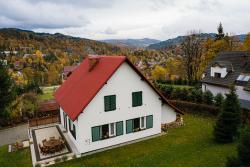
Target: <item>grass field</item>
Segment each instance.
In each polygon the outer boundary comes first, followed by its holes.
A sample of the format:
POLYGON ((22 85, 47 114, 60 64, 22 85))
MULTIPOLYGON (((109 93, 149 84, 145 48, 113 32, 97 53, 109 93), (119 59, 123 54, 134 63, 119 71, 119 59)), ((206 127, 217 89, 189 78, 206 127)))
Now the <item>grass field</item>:
POLYGON ((52 85, 51 87, 42 87, 41 89, 43 90, 43 94, 38 96, 39 100, 41 100, 41 101, 54 99, 54 98, 53 94, 56 88, 55 89, 52 85))
POLYGON ((32 163, 31 161, 30 152, 29 148, 20 151, 8 153, 8 146, 6 145, 1 147, 0 148, 0 166, 3 167, 30 167, 32 163))
MULTIPOLYGON (((169 130, 168 134, 158 137, 133 144, 114 149, 84 157, 57 164, 51 167, 126 167, 150 167, 154 166, 161 167, 159 166, 176 167, 224 167, 225 162, 228 155, 236 154, 236 143, 228 144, 220 144, 214 143, 212 136, 212 132, 214 121, 214 119, 210 117, 196 116, 187 114, 184 116, 185 126, 175 129, 169 130)), ((30 155, 28 150, 26 150, 14 153, 7 153, 7 146, 0 147, 0 166, 6 167, 25 166, 31 166, 30 155)))
POLYGON ((133 144, 96 154, 55 165, 52 167, 102 167, 106 166, 110 167, 112 166, 127 167, 131 166, 135 167, 139 166, 148 167, 154 166, 181 167, 223 167, 227 156, 234 154, 236 149, 235 144, 215 144, 212 138, 212 130, 214 122, 214 119, 210 118, 205 118, 200 116, 186 115, 184 119, 186 126, 170 130, 167 135, 162 136, 148 140, 133 144))
POLYGON ((188 89, 193 88, 195 86, 183 85, 178 85, 168 84, 168 86, 173 86, 171 87, 176 88, 185 89, 183 88, 188 89))

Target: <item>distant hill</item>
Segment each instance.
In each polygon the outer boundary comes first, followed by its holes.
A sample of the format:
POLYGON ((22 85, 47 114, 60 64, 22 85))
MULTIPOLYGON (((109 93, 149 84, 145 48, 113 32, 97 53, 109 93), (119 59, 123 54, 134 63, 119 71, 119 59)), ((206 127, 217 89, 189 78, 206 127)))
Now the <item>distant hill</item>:
MULTIPOLYGON (((147 47, 149 49, 162 49, 167 48, 171 46, 181 44, 185 38, 187 36, 178 36, 178 37, 166 40, 158 43, 152 44, 147 47)), ((205 38, 209 38, 214 39, 216 34, 214 33, 201 33, 201 37, 207 39, 205 38)), ((246 35, 247 34, 242 34, 240 35, 235 35, 235 37, 239 38, 240 41, 243 41, 245 39, 246 35)))
POLYGON ((143 48, 148 46, 152 44, 159 43, 160 41, 155 39, 145 38, 141 39, 113 39, 101 40, 101 42, 105 42, 111 44, 119 46, 130 47, 139 47, 143 48))
POLYGON ((58 33, 53 34, 45 33, 39 33, 27 30, 18 29, 14 28, 4 28, 0 30, 0 51, 7 50, 19 50, 24 47, 29 48, 32 50, 36 50, 38 49, 45 53, 49 51, 56 52, 64 52, 70 55, 77 55, 83 57, 89 54, 115 54, 120 52, 122 48, 115 46, 103 42, 82 38, 65 35, 58 33))

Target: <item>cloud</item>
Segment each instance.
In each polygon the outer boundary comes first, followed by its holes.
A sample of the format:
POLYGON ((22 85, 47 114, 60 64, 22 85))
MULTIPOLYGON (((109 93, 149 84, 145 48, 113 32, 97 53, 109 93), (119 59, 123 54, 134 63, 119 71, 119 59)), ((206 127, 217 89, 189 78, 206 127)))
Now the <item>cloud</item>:
POLYGON ((249 8, 250 4, 250 0, 242 0, 238 1, 230 0, 157 0, 141 0, 137 1, 133 0, 47 0, 0 0, 0 27, 14 27, 33 30, 36 31, 53 33, 58 32, 70 35, 94 39, 121 38, 142 38, 146 37, 164 40, 173 37, 186 34, 189 30, 200 30, 203 32, 215 32, 219 22, 222 22, 225 32, 237 34, 249 32, 250 21, 249 23, 250 15, 249 8))
POLYGON ((113 34, 111 35, 117 34, 117 31, 115 30, 110 27, 108 27, 105 31, 106 34, 113 34))

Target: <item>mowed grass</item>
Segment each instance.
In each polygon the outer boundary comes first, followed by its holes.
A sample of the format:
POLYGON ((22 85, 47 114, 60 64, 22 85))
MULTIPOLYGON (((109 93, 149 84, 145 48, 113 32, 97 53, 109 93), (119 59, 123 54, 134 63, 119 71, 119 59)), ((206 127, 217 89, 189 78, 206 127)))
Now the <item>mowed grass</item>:
POLYGON ((54 99, 53 92, 53 91, 49 92, 45 92, 37 97, 40 99, 38 100, 42 100, 41 101, 54 99))
POLYGON ((168 84, 168 86, 172 86, 174 88, 185 89, 189 89, 194 87, 195 86, 185 85, 180 85, 168 84))
POLYGON ((26 149, 14 152, 8 153, 8 146, 6 145, 1 147, 0 148, 0 166, 3 167, 28 167, 32 166, 31 158, 30 156, 30 152, 29 148, 26 148, 26 149))
POLYGON ((103 152, 61 163, 55 165, 52 167, 118 167, 150 167, 154 166, 175 167, 221 167, 225 166, 226 158, 228 156, 236 153, 236 143, 228 144, 218 144, 213 141, 212 133, 214 122, 214 118, 186 114, 184 117, 185 126, 176 129, 172 129, 165 135, 144 141, 114 149, 103 152))
POLYGON ((56 89, 52 87, 43 87, 42 90, 43 90, 43 94, 39 95, 38 97, 40 101, 49 100, 54 99, 54 96, 53 95, 56 89))

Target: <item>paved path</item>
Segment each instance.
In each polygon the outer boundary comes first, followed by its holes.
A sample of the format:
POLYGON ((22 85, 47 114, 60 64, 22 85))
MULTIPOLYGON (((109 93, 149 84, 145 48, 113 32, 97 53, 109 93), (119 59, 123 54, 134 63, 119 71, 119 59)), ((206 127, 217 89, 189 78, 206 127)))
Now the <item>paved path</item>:
POLYGON ((2 130, 0 130, 0 146, 8 144, 14 143, 18 140, 22 141, 23 140, 27 140, 28 138, 28 124, 23 124, 25 125, 22 125, 15 127, 2 130))

